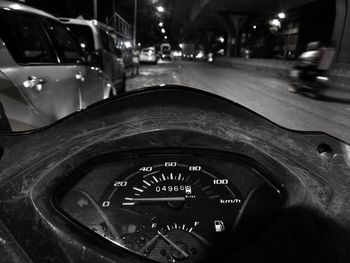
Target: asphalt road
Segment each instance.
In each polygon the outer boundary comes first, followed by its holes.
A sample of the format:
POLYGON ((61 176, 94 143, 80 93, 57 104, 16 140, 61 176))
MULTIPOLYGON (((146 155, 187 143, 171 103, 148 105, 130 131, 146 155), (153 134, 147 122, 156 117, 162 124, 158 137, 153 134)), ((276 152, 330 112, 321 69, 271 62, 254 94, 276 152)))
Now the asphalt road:
POLYGON ((217 94, 243 105, 260 114, 280 125, 294 130, 313 131, 323 131, 350 143, 350 100, 344 99, 344 97, 328 97, 321 100, 316 100, 303 95, 288 92, 289 83, 282 78, 261 72, 247 71, 207 64, 202 62, 175 61, 173 62, 161 62, 156 65, 141 65, 139 77, 130 77, 127 81, 127 90, 131 90, 148 86, 163 84, 179 84, 200 89, 217 94))

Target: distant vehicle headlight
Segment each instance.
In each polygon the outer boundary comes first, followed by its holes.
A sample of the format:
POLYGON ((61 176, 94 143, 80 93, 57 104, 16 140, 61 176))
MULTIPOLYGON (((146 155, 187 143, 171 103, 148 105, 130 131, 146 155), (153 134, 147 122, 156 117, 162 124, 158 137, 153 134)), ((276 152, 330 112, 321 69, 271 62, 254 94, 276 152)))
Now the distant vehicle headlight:
POLYGON ((199 52, 196 56, 197 59, 200 59, 204 57, 204 56, 203 52, 199 52))
POLYGON ((174 51, 173 54, 174 57, 181 57, 182 56, 182 52, 180 51, 174 51))

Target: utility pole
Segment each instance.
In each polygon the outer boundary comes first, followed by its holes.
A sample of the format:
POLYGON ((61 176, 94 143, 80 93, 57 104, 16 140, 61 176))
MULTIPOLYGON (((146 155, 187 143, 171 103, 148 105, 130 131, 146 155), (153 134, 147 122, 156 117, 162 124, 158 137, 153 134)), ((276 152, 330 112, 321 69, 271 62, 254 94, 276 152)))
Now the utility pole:
POLYGON ((117 29, 116 22, 116 11, 115 0, 112 0, 112 4, 113 14, 113 21, 114 29, 116 30, 117 29))
POLYGON ((137 24, 137 0, 134 0, 134 24, 133 39, 133 44, 135 48, 136 45, 136 40, 137 24))
POLYGON ((97 0, 93 0, 93 7, 94 19, 97 20, 98 20, 98 9, 97 0))

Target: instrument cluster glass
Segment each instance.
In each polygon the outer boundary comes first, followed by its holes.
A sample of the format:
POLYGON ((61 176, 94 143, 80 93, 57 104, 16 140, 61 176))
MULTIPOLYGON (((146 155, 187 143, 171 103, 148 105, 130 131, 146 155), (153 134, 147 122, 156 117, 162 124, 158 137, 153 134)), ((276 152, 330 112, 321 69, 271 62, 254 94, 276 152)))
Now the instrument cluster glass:
POLYGON ((113 156, 106 157, 89 163, 78 170, 65 185, 58 199, 58 207, 77 223, 86 227, 107 241, 141 256, 159 262, 200 262, 212 256, 230 252, 229 246, 238 238, 235 234, 250 192, 259 185, 266 185, 280 199, 281 193, 277 186, 242 157, 226 157, 218 154, 187 153, 167 153, 144 155, 134 155, 129 158, 123 159, 113 156))

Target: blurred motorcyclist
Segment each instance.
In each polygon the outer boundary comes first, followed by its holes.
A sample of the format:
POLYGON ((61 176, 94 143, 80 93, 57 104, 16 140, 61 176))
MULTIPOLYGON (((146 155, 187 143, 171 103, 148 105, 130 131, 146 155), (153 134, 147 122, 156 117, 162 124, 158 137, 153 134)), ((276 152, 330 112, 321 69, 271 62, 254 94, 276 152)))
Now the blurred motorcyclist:
POLYGON ((325 47, 319 42, 310 42, 307 46, 306 51, 300 55, 296 64, 295 64, 290 72, 291 83, 293 87, 289 89, 291 92, 306 91, 312 92, 316 97, 321 89, 325 87, 328 80, 327 73, 332 63, 334 55, 334 49, 332 48, 325 47))

